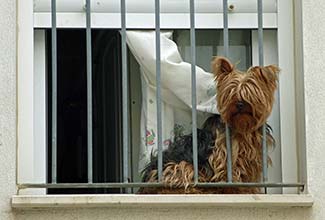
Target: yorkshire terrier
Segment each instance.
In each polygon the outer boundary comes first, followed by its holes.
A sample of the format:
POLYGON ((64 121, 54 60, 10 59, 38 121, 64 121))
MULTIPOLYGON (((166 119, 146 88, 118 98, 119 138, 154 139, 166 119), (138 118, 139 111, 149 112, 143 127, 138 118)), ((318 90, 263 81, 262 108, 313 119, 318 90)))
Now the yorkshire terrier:
MULTIPOLYGON (((221 57, 215 57, 212 62, 212 70, 215 77, 217 92, 217 99, 219 115, 215 115, 209 118, 204 124, 202 129, 197 129, 198 145, 198 168, 199 182, 206 182, 211 183, 227 181, 227 157, 225 127, 227 123, 231 131, 232 157, 232 176, 233 182, 260 182, 262 173, 262 128, 271 112, 274 101, 274 94, 277 87, 279 68, 273 65, 263 67, 255 66, 248 69, 246 73, 239 71, 227 58, 221 57)), ((140 188, 139 193, 148 194, 162 194, 219 193, 248 193, 253 194, 260 193, 260 188, 252 187, 198 187, 193 185, 194 179, 194 175, 192 151, 192 135, 178 136, 174 141, 163 153, 163 160, 162 183, 166 186, 157 188, 146 187, 140 188)), ((152 156, 150 162, 143 171, 143 182, 158 182, 157 156, 152 156)), ((267 125, 266 134, 267 148, 274 146, 274 140, 271 134, 271 128, 267 125)), ((271 163, 270 157, 267 163, 271 163)))

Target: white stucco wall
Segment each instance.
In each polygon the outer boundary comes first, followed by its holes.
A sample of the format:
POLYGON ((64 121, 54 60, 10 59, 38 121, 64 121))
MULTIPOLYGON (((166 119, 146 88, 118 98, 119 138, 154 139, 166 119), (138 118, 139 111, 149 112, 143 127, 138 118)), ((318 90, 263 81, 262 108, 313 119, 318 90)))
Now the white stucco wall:
POLYGON ((228 208, 198 209, 168 209, 164 208, 130 209, 105 208, 87 209, 62 209, 18 211, 10 209, 10 198, 15 192, 16 125, 16 4, 14 0, 1 0, 0 9, 0 131, 0 220, 12 219, 31 220, 45 219, 49 220, 82 219, 185 219, 239 219, 243 220, 262 219, 276 220, 281 219, 304 220, 302 219, 321 220, 325 219, 325 121, 325 42, 325 3, 321 0, 303 0, 303 39, 305 88, 307 155, 307 170, 309 191, 314 197, 315 202, 313 208, 274 208, 270 209, 258 208, 232 209, 228 208))
POLYGON ((15 157, 16 151, 16 4, 14 0, 2 0, 0 4, 0 219, 12 219, 13 217, 10 206, 10 200, 11 194, 15 193, 15 157))
POLYGON ((315 204, 311 213, 311 219, 325 219, 325 156, 325 135, 324 131, 325 127, 325 78, 324 74, 325 64, 324 60, 325 54, 325 25, 325 6, 323 0, 303 0, 303 39, 304 59, 305 93, 306 123, 307 158, 307 172, 309 184, 309 192, 314 195, 315 204))

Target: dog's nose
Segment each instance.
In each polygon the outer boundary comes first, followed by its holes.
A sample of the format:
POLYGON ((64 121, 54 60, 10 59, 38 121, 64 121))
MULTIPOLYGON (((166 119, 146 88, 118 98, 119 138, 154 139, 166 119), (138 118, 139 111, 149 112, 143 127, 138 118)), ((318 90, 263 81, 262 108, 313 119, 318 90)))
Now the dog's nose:
POLYGON ((239 111, 243 109, 245 104, 243 103, 245 102, 240 101, 236 103, 236 106, 239 111))

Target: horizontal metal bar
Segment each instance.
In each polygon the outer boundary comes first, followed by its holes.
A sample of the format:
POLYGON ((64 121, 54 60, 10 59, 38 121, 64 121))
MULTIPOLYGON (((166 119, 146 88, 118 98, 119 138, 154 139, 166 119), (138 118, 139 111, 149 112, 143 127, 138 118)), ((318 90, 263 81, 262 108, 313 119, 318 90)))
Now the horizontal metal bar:
MULTIPOLYGON (((160 183, 148 183, 136 182, 134 183, 78 183, 66 183, 50 184, 52 183, 44 184, 28 184, 30 183, 22 184, 17 184, 18 189, 37 188, 126 188, 149 187, 163 187, 167 185, 160 183)), ((302 183, 232 183, 221 182, 217 183, 200 183, 194 184, 196 183, 189 184, 190 187, 221 187, 219 188, 226 187, 269 187, 274 188, 297 187, 302 188, 306 185, 302 183)))

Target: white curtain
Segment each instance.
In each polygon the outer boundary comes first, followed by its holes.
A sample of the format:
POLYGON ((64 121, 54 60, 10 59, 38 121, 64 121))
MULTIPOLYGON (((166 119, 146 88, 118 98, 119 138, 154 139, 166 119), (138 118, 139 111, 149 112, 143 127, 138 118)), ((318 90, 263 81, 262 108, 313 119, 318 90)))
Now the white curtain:
MULTIPOLYGON (((173 139, 175 135, 191 133, 191 106, 191 64, 183 61, 176 44, 171 38, 173 32, 163 32, 161 35, 161 74, 162 111, 163 143, 165 149, 173 139)), ((140 130, 141 138, 139 164, 139 170, 142 170, 149 160, 151 153, 156 151, 157 147, 156 92, 156 80, 155 31, 127 31, 127 43, 130 49, 140 66, 142 89, 141 132, 140 130)), ((217 113, 215 83, 212 74, 197 66, 196 69, 198 125, 200 126, 210 113, 217 113)))

